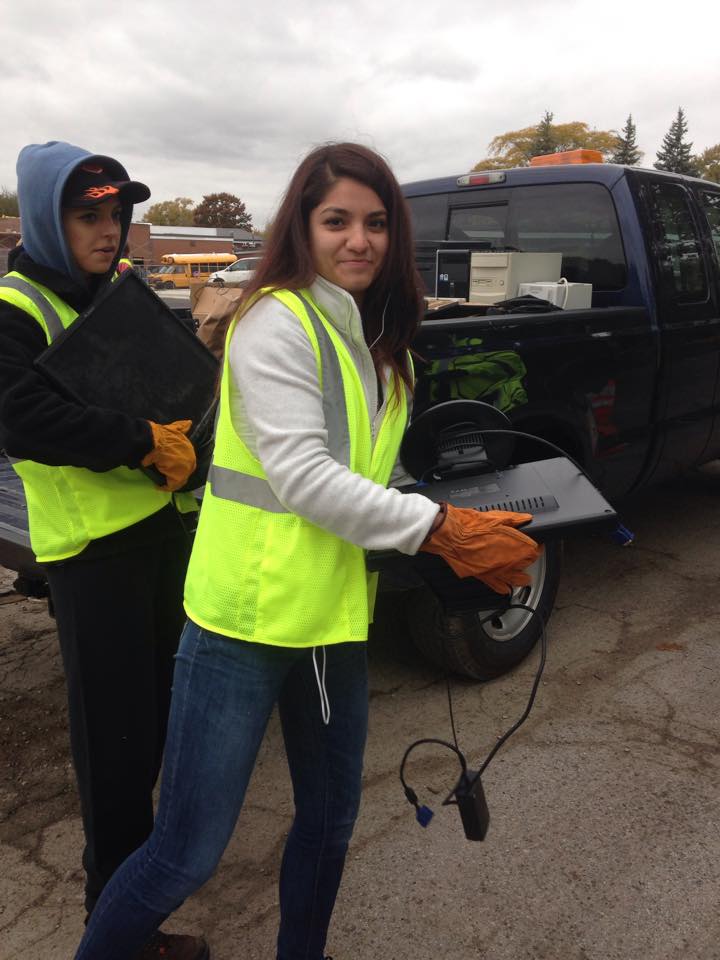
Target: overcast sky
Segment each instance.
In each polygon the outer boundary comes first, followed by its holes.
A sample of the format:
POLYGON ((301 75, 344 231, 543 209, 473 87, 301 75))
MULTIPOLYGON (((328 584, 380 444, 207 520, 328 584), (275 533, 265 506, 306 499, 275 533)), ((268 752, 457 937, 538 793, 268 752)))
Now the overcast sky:
POLYGON ((720 141, 720 5, 717 0, 697 0, 693 3, 599 0, 364 0, 360 3, 274 0, 249 4, 175 0, 123 0, 113 3, 66 0, 1 0, 0 43, 3 59, 0 134, 0 185, 14 190, 16 153, 25 143, 61 139, 119 158, 134 177, 149 183, 153 202, 187 195, 197 203, 206 192, 229 191, 244 200, 258 228, 267 223, 297 162, 314 145, 328 140, 355 139, 382 152, 402 181, 463 173, 485 155, 494 135, 534 124, 550 109, 558 123, 581 120, 598 129, 620 129, 632 112, 645 165, 650 166, 680 104, 685 109, 695 153, 720 141))

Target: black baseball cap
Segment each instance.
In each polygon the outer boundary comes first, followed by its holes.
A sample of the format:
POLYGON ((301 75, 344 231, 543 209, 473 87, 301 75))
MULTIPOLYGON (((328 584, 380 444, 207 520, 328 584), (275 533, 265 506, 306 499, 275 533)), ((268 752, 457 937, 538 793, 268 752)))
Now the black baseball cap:
POLYGON ((94 205, 112 197, 135 204, 147 200, 150 196, 150 189, 141 182, 129 180, 125 171, 117 162, 107 158, 93 157, 82 163, 70 175, 63 191, 62 206, 81 207, 94 205))

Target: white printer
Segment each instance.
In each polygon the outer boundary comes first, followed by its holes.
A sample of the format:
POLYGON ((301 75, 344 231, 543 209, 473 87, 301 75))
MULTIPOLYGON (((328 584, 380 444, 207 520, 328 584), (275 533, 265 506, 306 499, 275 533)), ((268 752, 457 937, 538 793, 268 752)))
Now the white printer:
POLYGON ((526 282, 519 285, 518 296, 530 295, 550 302, 562 309, 581 309, 590 308, 592 304, 592 284, 569 282, 562 277, 559 282, 526 282))

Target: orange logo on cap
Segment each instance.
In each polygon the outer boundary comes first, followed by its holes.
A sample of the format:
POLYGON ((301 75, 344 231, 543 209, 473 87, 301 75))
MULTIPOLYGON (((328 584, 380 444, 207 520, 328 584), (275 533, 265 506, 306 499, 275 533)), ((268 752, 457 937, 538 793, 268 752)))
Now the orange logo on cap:
POLYGON ((116 187, 108 184, 108 185, 96 187, 90 187, 86 189, 83 195, 84 198, 93 199, 99 199, 103 197, 119 194, 120 190, 116 187))

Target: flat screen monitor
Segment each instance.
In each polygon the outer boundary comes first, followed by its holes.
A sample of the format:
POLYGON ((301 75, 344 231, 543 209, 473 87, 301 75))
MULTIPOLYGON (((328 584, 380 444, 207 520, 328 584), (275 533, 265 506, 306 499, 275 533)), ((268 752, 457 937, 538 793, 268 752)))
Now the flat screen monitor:
POLYGON ((471 251, 467 249, 451 250, 437 250, 436 288, 435 292, 436 298, 459 298, 463 300, 469 300, 470 278, 470 263, 471 251))
POLYGON ((133 271, 126 271, 37 358, 36 367, 68 397, 82 403, 120 411, 132 416, 165 423, 189 418, 196 428, 214 405, 219 362, 197 337, 133 271))

